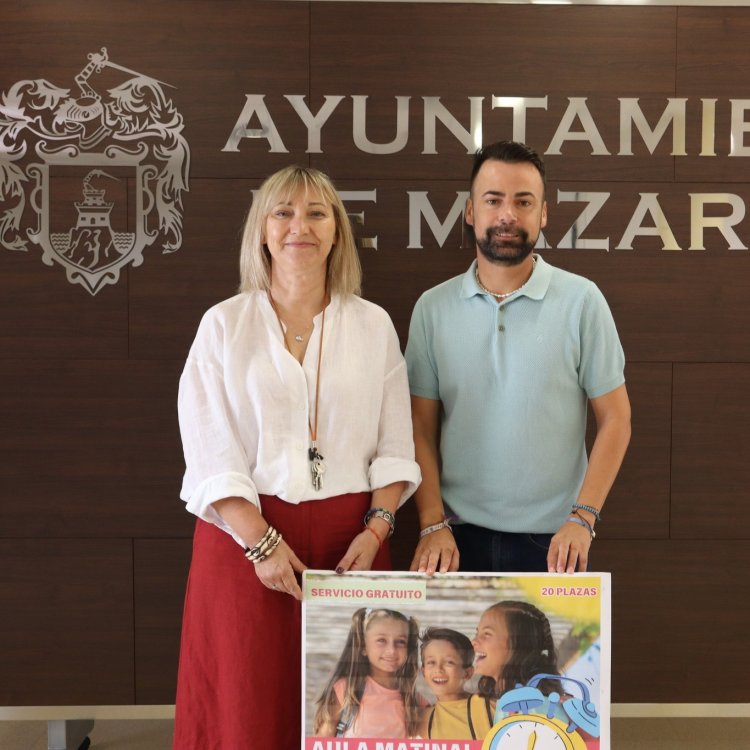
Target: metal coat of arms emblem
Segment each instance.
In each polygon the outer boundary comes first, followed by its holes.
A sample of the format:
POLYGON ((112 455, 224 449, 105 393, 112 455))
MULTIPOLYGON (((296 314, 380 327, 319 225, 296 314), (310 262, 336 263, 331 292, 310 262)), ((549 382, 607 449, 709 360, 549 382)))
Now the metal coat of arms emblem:
POLYGON ((166 254, 179 249, 182 239, 182 192, 188 190, 189 148, 182 134, 183 119, 163 90, 167 84, 109 61, 106 47, 87 56, 89 61, 75 78, 77 96, 42 79, 19 81, 0 97, 0 244, 8 250, 27 251, 30 242, 41 247, 43 263, 65 267, 68 282, 82 285, 91 295, 118 281, 121 270, 128 265, 137 266, 143 262, 143 250, 158 240, 166 254), (95 84, 106 75, 120 80, 102 95, 95 84))

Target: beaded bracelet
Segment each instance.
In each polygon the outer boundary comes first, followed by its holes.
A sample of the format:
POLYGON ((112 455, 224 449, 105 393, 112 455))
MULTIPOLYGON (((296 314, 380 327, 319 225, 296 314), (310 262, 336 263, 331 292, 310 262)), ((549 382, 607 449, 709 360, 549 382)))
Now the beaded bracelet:
POLYGON ((364 518, 364 525, 367 526, 370 519, 374 517, 376 518, 380 518, 388 523, 389 527, 389 532, 387 538, 389 538, 393 535, 395 528, 395 515, 385 508, 370 508, 367 512, 364 518))
POLYGON ((279 534, 272 543, 265 553, 259 557, 251 560, 255 564, 259 563, 268 558, 274 550, 278 547, 282 540, 282 536, 279 534))
POLYGON ((265 559, 272 551, 272 546, 275 550, 279 534, 267 534, 262 538, 260 542, 253 547, 245 549, 245 556, 250 562, 255 563, 265 559))
POLYGON ((270 524, 263 535, 254 547, 250 548, 245 548, 245 552, 246 556, 254 557, 263 553, 275 538, 277 532, 270 524))
POLYGON ((597 521, 601 521, 600 510, 592 506, 587 505, 578 503, 574 503, 572 506, 572 510, 574 511, 578 509, 590 512, 596 519, 597 521))
POLYGON ((261 550, 254 553, 249 549, 245 554, 246 558, 251 562, 256 564, 266 560, 281 542, 282 538, 280 534, 278 534, 261 550))
POLYGON ((596 534, 594 530, 588 522, 583 518, 579 516, 574 515, 570 515, 566 520, 568 522, 572 522, 584 527, 589 531, 592 540, 596 538, 596 534))
POLYGON ((251 548, 245 548, 245 555, 248 560, 256 564, 266 559, 278 546, 282 540, 282 536, 276 529, 269 525, 266 531, 257 544, 251 548))

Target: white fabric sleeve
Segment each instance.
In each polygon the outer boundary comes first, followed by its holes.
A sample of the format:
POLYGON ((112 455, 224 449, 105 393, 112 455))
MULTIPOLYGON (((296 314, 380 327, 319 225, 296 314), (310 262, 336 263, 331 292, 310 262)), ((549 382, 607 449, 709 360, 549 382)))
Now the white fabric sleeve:
POLYGON ((211 505, 218 500, 229 497, 239 497, 259 506, 258 493, 249 471, 249 463, 241 444, 225 390, 221 357, 221 335, 205 316, 181 377, 178 400, 178 412, 186 469, 180 496, 186 503, 187 510, 204 520, 218 526, 238 539, 211 505))
POLYGON ((404 480, 407 484, 399 502, 400 507, 415 491, 421 481, 421 471, 415 460, 409 391, 405 362, 401 352, 395 330, 389 320, 386 366, 387 370, 384 374, 383 394, 379 424, 377 453, 369 468, 369 480, 371 489, 377 489, 404 480))

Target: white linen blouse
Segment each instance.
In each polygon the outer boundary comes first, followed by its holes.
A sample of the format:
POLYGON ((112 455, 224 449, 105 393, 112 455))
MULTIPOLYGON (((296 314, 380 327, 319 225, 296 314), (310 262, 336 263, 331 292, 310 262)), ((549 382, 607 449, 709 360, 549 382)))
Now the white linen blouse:
POLYGON ((254 291, 237 295, 209 309, 203 317, 180 380, 178 410, 186 467, 180 495, 189 511, 229 533, 241 546, 245 545, 212 507, 212 502, 229 497, 240 497, 260 507, 259 494, 273 495, 294 504, 351 492, 370 491, 401 480, 407 482, 401 504, 414 492, 422 478, 415 459, 406 368, 392 321, 383 309, 356 296, 333 296, 326 310, 321 362, 317 446, 326 463, 321 490, 313 490, 308 450, 310 443, 308 419, 314 424, 315 396, 322 313, 316 317, 302 365, 286 349, 280 324, 265 292, 254 291))

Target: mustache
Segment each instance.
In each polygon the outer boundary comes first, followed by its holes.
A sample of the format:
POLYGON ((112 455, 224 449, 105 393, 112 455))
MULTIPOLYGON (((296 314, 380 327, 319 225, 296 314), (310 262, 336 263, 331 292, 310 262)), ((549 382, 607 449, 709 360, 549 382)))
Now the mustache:
POLYGON ((504 234, 513 234, 517 235, 518 239, 523 242, 527 241, 529 236, 527 231, 521 227, 516 227, 508 225, 501 225, 493 227, 488 227, 485 233, 486 240, 496 239, 504 234))

